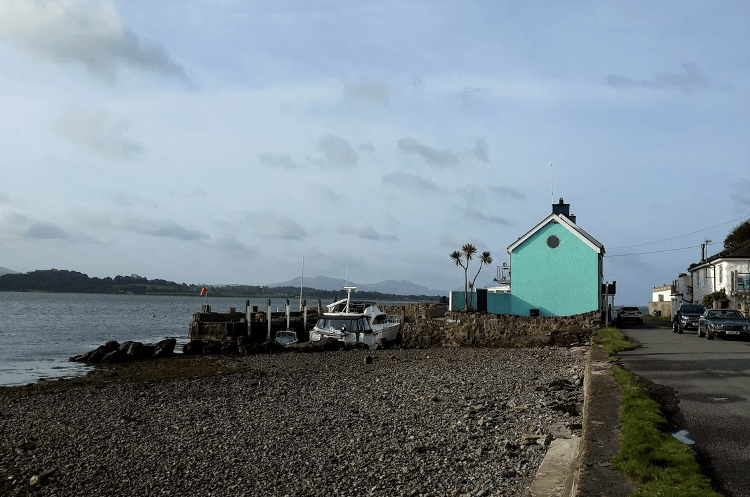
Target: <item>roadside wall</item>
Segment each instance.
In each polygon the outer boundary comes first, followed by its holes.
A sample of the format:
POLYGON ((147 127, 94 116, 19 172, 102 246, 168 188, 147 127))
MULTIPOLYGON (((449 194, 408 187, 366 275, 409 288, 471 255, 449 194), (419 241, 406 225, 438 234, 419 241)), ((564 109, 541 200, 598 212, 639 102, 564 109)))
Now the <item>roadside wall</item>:
POLYGON ((661 311, 661 316, 672 316, 672 304, 671 299, 670 301, 652 302, 648 302, 648 311, 649 315, 653 315, 653 311, 661 311))
POLYGON ((518 347, 551 345, 564 346, 588 341, 592 333, 602 327, 601 314, 597 311, 570 316, 533 317, 470 312, 450 311, 444 319, 424 319, 402 325, 402 346, 415 348, 477 346, 484 347, 518 347))

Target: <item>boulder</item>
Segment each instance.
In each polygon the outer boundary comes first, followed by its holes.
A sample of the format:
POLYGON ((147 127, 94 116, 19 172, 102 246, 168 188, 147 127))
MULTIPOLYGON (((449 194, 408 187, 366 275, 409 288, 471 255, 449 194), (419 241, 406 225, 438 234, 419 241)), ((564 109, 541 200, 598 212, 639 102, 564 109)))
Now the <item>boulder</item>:
POLYGON ((143 343, 139 342, 130 342, 128 346, 125 349, 126 359, 130 361, 143 359, 147 357, 145 355, 146 349, 143 343))
POLYGON ((116 341, 112 340, 107 342, 90 353, 90 355, 86 358, 85 362, 96 363, 100 363, 102 359, 105 355, 118 349, 120 344, 116 341))
POLYGON ((128 359, 125 350, 119 348, 107 353, 102 357, 100 362, 106 364, 111 364, 124 362, 128 359))
POLYGON ((222 342, 218 341, 213 341, 213 340, 206 343, 203 348, 203 355, 211 355, 220 354, 222 346, 222 342))
POLYGON ((155 349, 151 355, 152 358, 165 358, 170 357, 174 354, 174 350, 176 343, 176 338, 168 338, 159 342, 156 345, 155 349))
POLYGON ((191 340, 190 342, 186 343, 183 347, 182 351, 184 355, 202 355, 204 347, 207 344, 203 341, 199 340, 191 340))
POLYGON ((234 341, 226 341, 222 343, 221 352, 221 354, 236 354, 240 351, 239 350, 237 342, 233 340, 234 341))

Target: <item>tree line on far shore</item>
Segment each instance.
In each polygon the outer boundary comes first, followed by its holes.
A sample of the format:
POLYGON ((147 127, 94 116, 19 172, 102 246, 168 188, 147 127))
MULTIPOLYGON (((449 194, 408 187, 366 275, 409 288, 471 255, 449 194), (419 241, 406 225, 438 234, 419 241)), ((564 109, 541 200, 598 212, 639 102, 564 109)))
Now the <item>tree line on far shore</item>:
MULTIPOLYGON (((92 277, 76 271, 52 269, 34 271, 26 273, 7 274, 0 276, 0 291, 32 291, 68 293, 119 293, 161 295, 199 295, 203 287, 207 287, 210 295, 215 296, 258 298, 299 298, 300 292, 298 287, 276 287, 245 285, 207 285, 178 283, 161 279, 150 280, 137 274, 102 278, 92 277)), ((439 301, 442 296, 404 295, 385 294, 378 292, 356 292, 356 299, 361 300, 396 301, 439 301)), ((305 299, 331 300, 346 297, 346 293, 343 289, 339 291, 322 290, 304 287, 302 292, 305 299)))

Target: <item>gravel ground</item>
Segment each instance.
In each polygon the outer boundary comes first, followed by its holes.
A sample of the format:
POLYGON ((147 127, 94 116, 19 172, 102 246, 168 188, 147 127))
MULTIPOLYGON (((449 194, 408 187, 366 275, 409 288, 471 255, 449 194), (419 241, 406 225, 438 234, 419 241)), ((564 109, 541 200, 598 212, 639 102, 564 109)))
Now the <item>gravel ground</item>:
POLYGON ((551 437, 580 436, 583 387, 584 348, 546 348, 530 349, 449 349, 362 351, 171 359, 126 366, 73 381, 62 380, 35 387, 0 389, 0 495, 94 496, 103 495, 154 496, 158 495, 361 496, 526 495, 551 437))

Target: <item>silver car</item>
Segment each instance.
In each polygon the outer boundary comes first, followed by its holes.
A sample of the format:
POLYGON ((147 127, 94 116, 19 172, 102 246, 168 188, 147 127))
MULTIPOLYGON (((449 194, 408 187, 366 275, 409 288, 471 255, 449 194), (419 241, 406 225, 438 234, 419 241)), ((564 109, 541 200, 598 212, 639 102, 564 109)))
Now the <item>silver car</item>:
POLYGON ((750 322, 738 310, 722 309, 708 309, 701 316, 698 323, 698 337, 705 335, 708 340, 711 340, 718 336, 724 339, 734 336, 742 336, 746 337, 750 336, 750 322))

